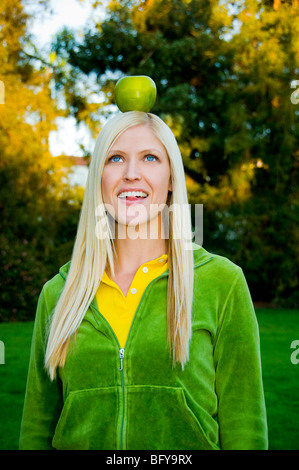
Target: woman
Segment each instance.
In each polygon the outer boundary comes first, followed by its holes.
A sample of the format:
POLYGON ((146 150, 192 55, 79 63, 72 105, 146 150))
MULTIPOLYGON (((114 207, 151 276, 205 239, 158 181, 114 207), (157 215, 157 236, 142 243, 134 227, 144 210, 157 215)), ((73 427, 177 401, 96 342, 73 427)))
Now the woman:
POLYGON ((38 304, 31 354, 20 441, 20 449, 165 449, 267 449, 267 429, 260 361, 258 327, 248 288, 241 269, 225 258, 211 254, 196 244, 188 245, 192 237, 189 211, 180 211, 188 203, 182 159, 174 136, 166 124, 157 116, 140 112, 125 112, 108 121, 99 135, 92 158, 72 259, 43 287, 38 304))

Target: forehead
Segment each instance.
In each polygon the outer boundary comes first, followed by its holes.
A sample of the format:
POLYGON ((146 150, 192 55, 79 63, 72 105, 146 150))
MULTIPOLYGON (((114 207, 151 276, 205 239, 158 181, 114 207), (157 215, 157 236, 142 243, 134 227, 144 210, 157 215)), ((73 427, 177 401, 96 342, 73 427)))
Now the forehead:
POLYGON ((166 149, 159 139, 155 135, 150 127, 146 125, 138 125, 129 128, 120 135, 115 141, 111 148, 112 150, 115 148, 120 149, 124 151, 129 150, 136 149, 137 151, 141 151, 148 148, 156 148, 162 152, 167 155, 166 149))

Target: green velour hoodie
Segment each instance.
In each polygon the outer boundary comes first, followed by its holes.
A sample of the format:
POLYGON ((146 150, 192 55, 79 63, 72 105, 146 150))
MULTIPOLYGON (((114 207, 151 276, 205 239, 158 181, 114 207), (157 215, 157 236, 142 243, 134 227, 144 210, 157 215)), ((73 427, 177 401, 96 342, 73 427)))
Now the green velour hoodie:
POLYGON ((220 255, 213 255, 193 243, 194 265, 194 288, 192 312, 192 338, 190 344, 190 358, 183 371, 179 364, 173 368, 167 341, 167 320, 166 315, 168 270, 151 282, 146 289, 135 314, 124 350, 122 350, 112 329, 100 312, 94 298, 77 332, 76 343, 71 342, 64 367, 59 369, 56 380, 51 382, 43 366, 46 343, 46 326, 63 288, 70 262, 60 268, 59 273, 44 285, 39 298, 33 336, 20 439, 20 449, 44 449, 165 450, 268 449, 266 413, 262 381, 258 326, 248 287, 241 268, 220 255))

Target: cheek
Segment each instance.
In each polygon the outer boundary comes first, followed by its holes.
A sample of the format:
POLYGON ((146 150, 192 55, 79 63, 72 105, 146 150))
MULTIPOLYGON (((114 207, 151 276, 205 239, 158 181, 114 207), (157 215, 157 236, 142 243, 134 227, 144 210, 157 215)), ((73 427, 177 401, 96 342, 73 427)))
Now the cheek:
POLYGON ((102 197, 105 203, 106 196, 107 198, 106 192, 106 188, 105 179, 104 181, 102 177, 101 186, 102 197))
POLYGON ((102 175, 101 186, 101 187, 103 198, 105 197, 106 198, 110 196, 113 190, 113 189, 115 182, 115 174, 112 172, 105 170, 104 170, 102 175))
POLYGON ((165 170, 159 174, 157 179, 156 186, 160 189, 160 193, 168 193, 170 178, 170 172, 166 170, 165 170))

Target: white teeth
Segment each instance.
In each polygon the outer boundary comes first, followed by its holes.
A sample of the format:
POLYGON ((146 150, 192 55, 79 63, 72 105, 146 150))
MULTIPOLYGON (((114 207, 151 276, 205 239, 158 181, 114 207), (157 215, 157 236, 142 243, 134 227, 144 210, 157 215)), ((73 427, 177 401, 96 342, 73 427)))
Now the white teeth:
POLYGON ((140 191, 129 191, 127 192, 123 192, 118 195, 119 198, 134 197, 138 196, 143 197, 147 197, 148 195, 147 193, 140 191))

